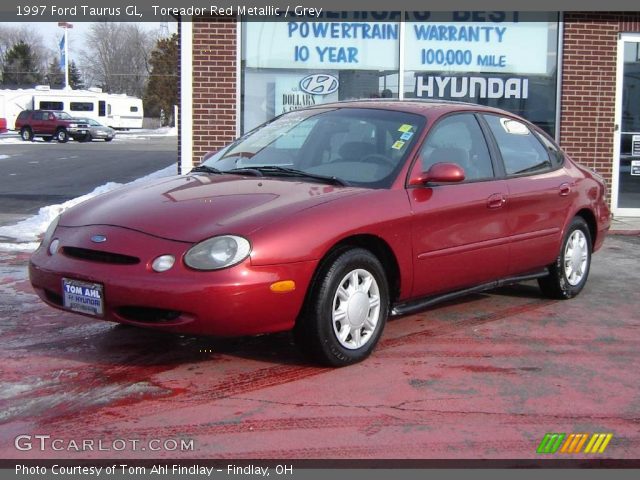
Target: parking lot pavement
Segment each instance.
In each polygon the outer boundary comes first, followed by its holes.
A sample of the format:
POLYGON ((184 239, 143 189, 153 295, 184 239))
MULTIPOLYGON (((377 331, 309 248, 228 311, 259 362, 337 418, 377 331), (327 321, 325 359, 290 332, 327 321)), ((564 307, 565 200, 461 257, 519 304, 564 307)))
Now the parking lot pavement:
POLYGON ((0 225, 13 223, 17 219, 35 214, 43 206, 61 203, 88 193, 97 187, 111 182, 125 183, 161 169, 177 162, 177 137, 130 132, 120 133, 113 142, 96 141, 85 143, 71 141, 63 144, 42 141, 24 142, 14 133, 0 135, 0 220, 0 225))
MULTIPOLYGON (((543 299, 534 283, 505 288, 431 308, 423 313, 391 320, 375 353, 366 362, 341 369, 320 368, 304 363, 285 334, 245 339, 225 340, 166 335, 93 320, 49 308, 37 300, 26 279, 27 254, 0 252, 0 311, 2 382, 0 393, 0 455, 6 459, 43 458, 288 458, 541 458, 535 451, 546 432, 586 433, 611 432, 614 436, 601 458, 637 458, 640 451, 640 320, 637 288, 640 283, 639 236, 610 236, 592 264, 591 278, 581 296, 567 302, 543 299), (36 441, 31 451, 14 448, 16 436, 38 434, 61 440, 54 451, 49 442, 42 451, 36 441), (86 440, 94 441, 94 451, 79 452, 72 447, 86 440), (180 450, 178 440, 193 440, 193 449, 180 450)), ((585 458, 595 456, 562 454, 566 457, 585 458)))

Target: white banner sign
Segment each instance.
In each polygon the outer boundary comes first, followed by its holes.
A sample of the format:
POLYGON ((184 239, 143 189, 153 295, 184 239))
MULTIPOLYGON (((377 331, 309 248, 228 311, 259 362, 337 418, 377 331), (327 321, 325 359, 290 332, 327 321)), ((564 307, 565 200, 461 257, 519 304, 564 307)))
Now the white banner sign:
POLYGON ((248 22, 243 25, 246 31, 245 60, 248 68, 317 69, 348 70, 397 70, 399 66, 399 35, 400 27, 399 22, 339 21, 294 21, 290 22, 248 22))
POLYGON ((464 72, 492 72, 526 74, 547 74, 549 24, 545 22, 449 22, 407 22, 405 49, 406 69, 415 71, 464 72))
POLYGON ((288 75, 279 75, 275 83, 275 115, 279 115, 286 112, 318 104, 338 101, 337 85, 334 91, 326 95, 316 95, 307 93, 301 88, 300 83, 306 77, 303 75, 290 74, 288 75))

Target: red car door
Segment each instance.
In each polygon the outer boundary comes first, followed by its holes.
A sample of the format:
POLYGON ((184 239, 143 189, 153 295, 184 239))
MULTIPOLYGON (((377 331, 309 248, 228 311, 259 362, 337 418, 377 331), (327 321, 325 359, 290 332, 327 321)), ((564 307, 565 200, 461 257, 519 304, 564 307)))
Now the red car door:
POLYGON ((460 183, 443 184, 409 187, 408 192, 413 215, 414 297, 440 293, 479 284, 506 276, 508 264, 508 192, 505 180, 496 178, 495 170, 485 137, 476 116, 472 113, 450 115, 437 122, 431 129, 420 151, 420 157, 413 169, 412 178, 429 169, 434 163, 443 162, 456 163, 465 170, 465 180, 460 183))
POLYGON ((572 178, 561 165, 561 154, 555 145, 542 135, 536 134, 522 122, 510 118, 487 114, 483 116, 496 140, 505 171, 509 196, 509 216, 508 225, 511 241, 509 268, 509 274, 515 275, 538 270, 554 262, 558 254, 561 241, 562 230, 574 197, 572 178))

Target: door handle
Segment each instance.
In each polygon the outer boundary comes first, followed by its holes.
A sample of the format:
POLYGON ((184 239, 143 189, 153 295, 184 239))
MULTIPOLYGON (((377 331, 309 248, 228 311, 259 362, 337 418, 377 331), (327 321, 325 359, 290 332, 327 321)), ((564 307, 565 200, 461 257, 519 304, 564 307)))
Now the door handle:
POLYGON ((559 195, 562 196, 568 196, 571 191, 571 187, 569 183, 564 183, 560 185, 559 190, 559 195))
POLYGON ((498 193, 494 194, 492 194, 487 200, 487 207, 491 209, 500 208, 505 204, 507 199, 506 199, 505 195, 498 193))

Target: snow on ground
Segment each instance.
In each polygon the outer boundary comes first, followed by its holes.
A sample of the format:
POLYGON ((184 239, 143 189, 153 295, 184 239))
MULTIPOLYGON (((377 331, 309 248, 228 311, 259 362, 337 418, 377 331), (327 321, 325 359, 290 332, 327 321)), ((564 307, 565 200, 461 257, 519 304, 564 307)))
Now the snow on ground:
MULTIPOLYGON (((63 203, 42 207, 37 214, 14 225, 0 227, 0 238, 5 237, 14 240, 9 242, 0 242, 0 251, 33 251, 38 247, 40 238, 46 229, 55 217, 67 209, 82 202, 98 195, 115 189, 125 185, 114 182, 109 182, 96 188, 91 192, 63 203)), ((147 180, 169 176, 176 174, 176 166, 172 164, 165 168, 130 182, 126 185, 136 184, 147 180)))
POLYGON ((6 159, 11 157, 7 156, 9 155, 0 155, 0 160, 6 159))

